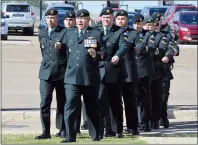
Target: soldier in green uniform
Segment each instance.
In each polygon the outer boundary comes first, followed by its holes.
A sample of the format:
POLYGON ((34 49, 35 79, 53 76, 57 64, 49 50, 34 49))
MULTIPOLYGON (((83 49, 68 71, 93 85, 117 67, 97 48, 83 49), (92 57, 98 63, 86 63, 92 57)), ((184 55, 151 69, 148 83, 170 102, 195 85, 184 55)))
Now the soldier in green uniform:
MULTIPOLYGON (((123 109, 121 95, 122 86, 124 82, 124 81, 127 77, 127 74, 124 62, 124 58, 123 57, 126 53, 128 49, 126 45, 127 41, 127 37, 123 35, 123 29, 122 29, 114 24, 113 23, 114 17, 113 13, 113 9, 110 7, 106 7, 101 10, 100 16, 102 16, 102 22, 103 26, 100 29, 104 35, 103 37, 104 43, 106 47, 107 54, 104 58, 104 62, 100 66, 101 78, 102 82, 100 86, 100 92, 99 96, 101 112, 101 120, 103 120, 105 116, 104 104, 106 103, 106 98, 108 98, 111 115, 112 130, 115 134, 116 132, 116 137, 119 138, 123 137, 123 109)), ((101 129, 100 133, 102 137, 104 133, 104 127, 102 122, 100 127, 101 129)))
POLYGON ((42 56, 42 60, 39 73, 40 85, 40 93, 41 97, 40 110, 40 116, 42 125, 43 133, 40 135, 35 137, 35 139, 44 139, 51 138, 50 131, 50 110, 52 99, 52 95, 55 88, 56 91, 57 106, 56 117, 56 126, 60 131, 58 134, 63 137, 65 136, 64 113, 65 96, 64 85, 64 75, 66 67, 67 61, 66 57, 65 50, 57 47, 58 46, 57 41, 59 41, 59 36, 63 28, 58 25, 58 11, 55 9, 49 9, 45 14, 48 27, 44 28, 39 31, 39 39, 42 56))
POLYGON ((65 112, 64 113, 66 128, 66 135, 65 139, 60 143, 76 142, 76 133, 77 127, 75 126, 75 122, 79 116, 81 109, 80 107, 81 99, 82 94, 85 105, 87 116, 89 131, 91 137, 93 141, 100 141, 99 132, 99 127, 100 119, 99 121, 98 98, 98 90, 100 83, 100 79, 99 66, 98 61, 102 59, 105 52, 102 41, 101 36, 101 32, 89 26, 90 16, 89 12, 85 9, 81 9, 75 14, 77 28, 69 30, 64 36, 62 43, 62 46, 65 46, 69 51, 69 57, 64 79, 66 96, 65 112))
MULTIPOLYGON (((167 117, 167 107, 168 99, 170 94, 169 89, 170 91, 170 80, 174 79, 173 75, 171 71, 173 69, 173 65, 175 62, 173 58, 172 60, 168 62, 168 65, 164 65, 165 73, 165 75, 163 81, 163 90, 164 94, 163 99, 164 99, 162 105, 162 111, 160 123, 164 128, 168 128, 169 126, 169 121, 167 117)), ((177 41, 178 37, 178 35, 173 32, 173 31, 167 23, 164 16, 161 16, 160 19, 161 28, 161 32, 166 35, 167 38, 169 43, 169 47, 171 47, 174 51, 174 56, 178 56, 179 54, 179 47, 176 43, 175 41, 177 41)))
MULTIPOLYGON (((138 124, 137 104, 137 98, 136 89, 138 81, 137 66, 135 56, 135 50, 134 48, 130 48, 127 53, 124 57, 125 64, 128 76, 123 85, 122 92, 123 100, 124 100, 126 123, 126 128, 127 126, 126 132, 131 133, 133 134, 131 135, 139 135, 138 124)), ((117 12, 115 16, 115 23, 116 25, 124 28, 124 33, 126 36, 130 35, 131 31, 135 31, 134 30, 128 27, 128 15, 127 11, 120 9, 122 10, 117 11, 117 12)))
POLYGON ((165 68, 168 64, 173 58, 173 54, 174 52, 172 48, 168 47, 169 43, 167 38, 165 34, 161 33, 160 30, 161 26, 159 22, 161 15, 162 14, 158 13, 153 15, 152 16, 155 22, 154 30, 155 44, 156 50, 153 56, 154 66, 155 70, 155 74, 152 81, 151 85, 152 103, 152 126, 154 129, 158 129, 159 127, 159 121, 161 117, 162 108, 163 98, 163 89, 162 85, 165 74, 166 74, 165 69, 165 68))
POLYGON ((130 47, 135 48, 136 54, 136 58, 138 77, 139 78, 138 85, 138 100, 140 101, 142 110, 142 127, 144 130, 145 131, 151 131, 151 126, 150 122, 151 116, 151 80, 154 72, 153 63, 151 55, 153 48, 149 46, 148 47, 147 41, 149 35, 145 35, 147 34, 147 31, 144 31, 143 28, 144 20, 144 16, 140 14, 136 14, 134 17, 133 22, 133 27, 135 31, 132 31, 128 37, 128 43, 132 46, 130 47))

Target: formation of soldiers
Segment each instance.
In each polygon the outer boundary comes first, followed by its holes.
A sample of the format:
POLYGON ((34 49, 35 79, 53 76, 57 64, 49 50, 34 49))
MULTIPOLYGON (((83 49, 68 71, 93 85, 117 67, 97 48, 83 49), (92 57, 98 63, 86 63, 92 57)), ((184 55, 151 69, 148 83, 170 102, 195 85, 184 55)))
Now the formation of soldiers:
POLYGON ((76 13, 72 12, 67 12, 64 20, 65 28, 58 26, 58 10, 51 8, 45 13, 48 27, 39 31, 39 39, 42 56, 42 60, 39 73, 41 102, 40 105, 41 111, 42 133, 34 139, 44 139, 51 138, 50 127, 50 108, 52 100, 52 95, 54 88, 56 91, 57 107, 56 122, 56 126, 59 131, 55 136, 65 138, 61 143, 76 142, 76 134, 80 133, 81 111, 83 107, 83 117, 84 123, 81 129, 88 129, 91 137, 93 141, 99 141, 104 137, 112 137, 123 138, 123 99, 126 121, 126 132, 132 135, 139 135, 139 129, 148 132, 152 129, 159 129, 161 124, 165 128, 169 128, 169 122, 167 116, 167 104, 169 95, 170 81, 173 77, 171 71, 173 67, 174 57, 179 55, 179 48, 175 41, 176 37, 164 20, 162 13, 155 13, 150 17, 145 17, 139 13, 135 15, 133 21, 133 28, 128 28, 128 13, 124 10, 119 10, 114 17, 112 7, 104 7, 100 14, 103 20, 94 27, 89 27, 90 18, 90 14, 88 10, 82 9, 76 13), (83 101, 80 100, 82 95, 83 101))

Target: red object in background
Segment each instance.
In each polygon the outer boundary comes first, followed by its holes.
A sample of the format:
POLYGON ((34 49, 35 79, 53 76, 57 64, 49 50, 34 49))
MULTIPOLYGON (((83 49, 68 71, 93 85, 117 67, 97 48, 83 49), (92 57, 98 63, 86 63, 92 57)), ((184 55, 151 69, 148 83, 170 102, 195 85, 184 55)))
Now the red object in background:
POLYGON ((177 32, 179 36, 179 42, 187 42, 198 41, 198 11, 182 11, 184 12, 179 12, 175 13, 175 15, 173 19, 173 23, 172 26, 171 26, 175 33, 176 32, 177 32))

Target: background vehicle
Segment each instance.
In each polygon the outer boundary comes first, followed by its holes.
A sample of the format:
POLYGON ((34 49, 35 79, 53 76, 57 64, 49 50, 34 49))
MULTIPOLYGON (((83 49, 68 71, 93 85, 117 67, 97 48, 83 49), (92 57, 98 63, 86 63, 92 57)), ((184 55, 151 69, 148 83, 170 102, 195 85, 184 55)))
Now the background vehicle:
POLYGON ((196 42, 198 39, 198 12, 196 11, 185 11, 181 12, 176 12, 174 17, 173 22, 172 29, 176 32, 177 32, 179 36, 178 43, 186 42, 190 42, 195 40, 196 42))
POLYGON ((145 17, 150 16, 155 12, 159 12, 163 14, 165 14, 165 13, 169 6, 148 6, 146 7, 145 7, 142 9, 141 14, 145 16, 145 17))
MULTIPOLYGON (((7 36, 8 38, 7 34, 8 36, 8 27, 5 17, 2 12, 1 10, 1 40, 7 40, 7 36)), ((7 18, 9 17, 8 15, 7 18)))
POLYGON ((167 10, 165 14, 166 19, 168 24, 171 25, 173 19, 176 12, 183 11, 198 11, 198 8, 195 6, 191 4, 175 4, 171 6, 170 6, 167 10))
POLYGON ((23 30, 23 33, 29 35, 34 35, 34 27, 35 19, 34 12, 32 10, 31 5, 25 2, 7 2, 2 5, 2 11, 4 15, 5 16, 9 16, 9 18, 6 18, 6 20, 8 24, 8 30, 23 30))

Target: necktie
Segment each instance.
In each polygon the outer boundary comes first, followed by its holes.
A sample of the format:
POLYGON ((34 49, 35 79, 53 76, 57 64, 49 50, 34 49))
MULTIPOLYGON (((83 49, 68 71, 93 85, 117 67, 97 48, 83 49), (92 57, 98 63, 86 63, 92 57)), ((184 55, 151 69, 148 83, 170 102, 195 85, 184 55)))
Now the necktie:
POLYGON ((52 34, 53 30, 52 28, 49 32, 49 36, 52 34))
POLYGON ((80 31, 79 35, 78 36, 79 39, 83 34, 83 31, 80 31))
POLYGON ((108 32, 108 28, 107 27, 104 31, 105 36, 108 32))

